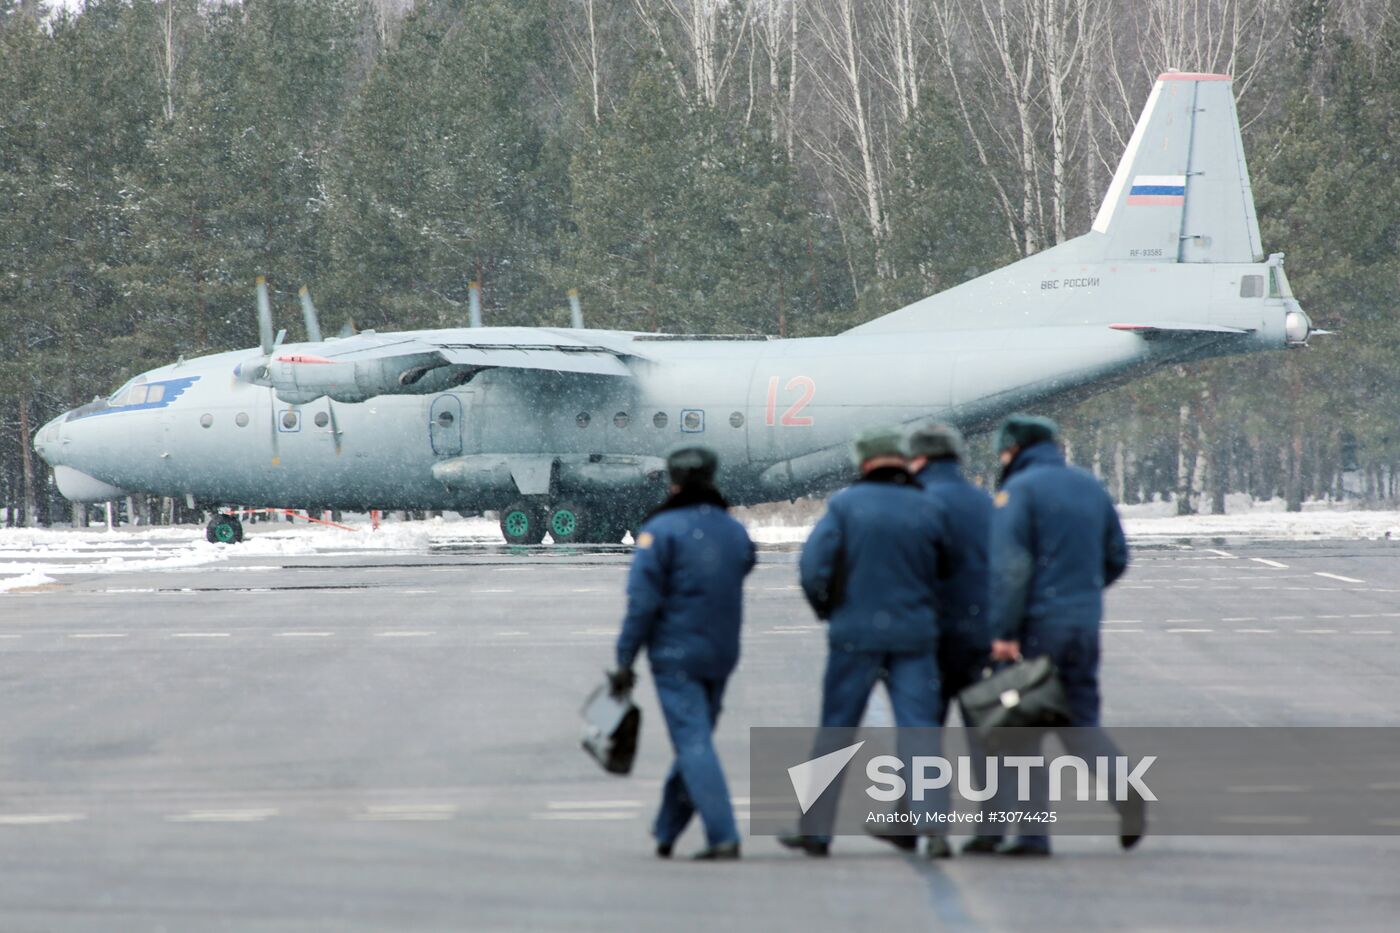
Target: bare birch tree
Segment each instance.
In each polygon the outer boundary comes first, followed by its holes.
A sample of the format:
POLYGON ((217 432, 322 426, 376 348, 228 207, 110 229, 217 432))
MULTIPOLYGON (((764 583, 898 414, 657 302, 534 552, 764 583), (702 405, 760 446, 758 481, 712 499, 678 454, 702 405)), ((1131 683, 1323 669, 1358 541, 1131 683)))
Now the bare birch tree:
POLYGON ((806 73, 819 100, 825 104, 831 121, 849 140, 855 151, 854 157, 849 156, 839 141, 823 129, 817 129, 804 142, 813 156, 835 173, 860 201, 870 236, 877 245, 886 233, 881 183, 877 168, 877 145, 869 108, 867 62, 858 31, 857 0, 831 0, 827 3, 814 3, 809 7, 811 47, 801 50, 806 73))

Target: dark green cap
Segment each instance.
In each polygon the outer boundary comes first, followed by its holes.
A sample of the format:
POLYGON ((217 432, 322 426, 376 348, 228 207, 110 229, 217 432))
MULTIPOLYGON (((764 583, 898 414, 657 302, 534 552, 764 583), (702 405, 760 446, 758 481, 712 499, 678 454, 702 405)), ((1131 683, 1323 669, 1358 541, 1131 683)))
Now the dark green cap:
POLYGON ((996 451, 999 453, 1013 446, 1024 448, 1036 443, 1047 441, 1055 442, 1058 438, 1059 432, 1058 424, 1048 418, 1024 414, 1013 414, 1003 422, 998 432, 996 451))
POLYGON ((903 438, 900 431, 892 427, 880 427, 865 430, 858 435, 853 444, 853 455, 857 466, 869 460, 882 457, 899 457, 903 458, 907 456, 903 438))
POLYGON ((712 481, 717 471, 719 460, 714 450, 707 446, 698 444, 688 444, 670 450, 666 462, 671 481, 679 485, 697 481, 707 482, 712 481))
POLYGON ((946 459, 963 460, 965 447, 964 440, 960 432, 953 426, 940 423, 933 423, 917 429, 910 435, 908 443, 910 457, 924 457, 931 460, 946 459))

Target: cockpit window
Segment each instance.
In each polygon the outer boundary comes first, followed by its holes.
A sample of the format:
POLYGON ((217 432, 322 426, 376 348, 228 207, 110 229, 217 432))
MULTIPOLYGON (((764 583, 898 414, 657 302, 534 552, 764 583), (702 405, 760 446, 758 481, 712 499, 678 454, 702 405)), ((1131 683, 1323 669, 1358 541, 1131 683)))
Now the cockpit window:
POLYGON ((147 405, 159 402, 164 398, 165 386, 160 384, 150 386, 147 390, 144 401, 147 405))

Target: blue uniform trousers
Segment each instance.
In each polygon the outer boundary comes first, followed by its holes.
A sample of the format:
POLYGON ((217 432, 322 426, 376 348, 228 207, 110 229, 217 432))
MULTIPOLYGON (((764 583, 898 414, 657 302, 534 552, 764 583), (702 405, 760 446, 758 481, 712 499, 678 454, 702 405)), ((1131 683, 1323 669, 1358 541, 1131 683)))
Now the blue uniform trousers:
MULTIPOLYGON (((1100 729, 1100 699, 1098 673, 1100 654, 1100 636, 1098 619, 1088 622, 1080 621, 1031 627, 1022 646, 1023 655, 1030 658, 1048 654, 1055 665, 1069 701, 1071 721, 1069 729, 1059 734, 1066 752, 1092 763, 1099 757, 1108 757, 1111 771, 1102 777, 1111 789, 1116 783, 1115 763, 1120 751, 1107 733, 1100 729)), ((1032 772, 1029 800, 1018 804, 1018 808, 1030 813, 1046 812, 1051 805, 1048 799, 1048 768, 1038 768, 1032 772)), ((1049 837, 1043 834, 1021 833, 1020 838, 1024 843, 1049 845, 1049 837)), ((1019 749, 1012 753, 1032 755, 1041 754, 1038 740, 1032 748, 1019 749)))
POLYGON ((663 786, 661 805, 652 831, 658 843, 669 844, 676 840, 697 810, 703 823, 708 845, 713 846, 740 841, 723 770, 711 738, 717 723, 727 679, 699 679, 680 672, 653 672, 656 689, 676 757, 663 786))
MULTIPOLYGON (((824 732, 812 754, 814 758, 835 751, 852 743, 874 687, 883 679, 887 690, 897 727, 934 729, 942 725, 943 710, 937 657, 935 651, 902 653, 855 651, 832 648, 829 652, 824 679, 821 724, 824 732)), ((843 781, 838 777, 801 820, 801 832, 819 841, 829 841, 843 781)), ((917 744, 907 741, 901 744, 898 755, 907 762, 915 755, 938 755, 939 745, 932 733, 923 733, 917 744)), ((922 805, 929 809, 947 805, 940 799, 926 800, 922 805)))

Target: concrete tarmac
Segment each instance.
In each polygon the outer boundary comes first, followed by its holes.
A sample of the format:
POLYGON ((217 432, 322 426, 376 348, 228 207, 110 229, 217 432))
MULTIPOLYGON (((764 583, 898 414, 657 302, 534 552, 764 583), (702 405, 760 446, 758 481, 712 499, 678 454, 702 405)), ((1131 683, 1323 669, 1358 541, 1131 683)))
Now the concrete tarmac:
MULTIPOLYGON (((803 859, 764 837, 746 838, 743 862, 713 865, 655 859, 647 832, 670 752, 643 666, 644 745, 633 777, 607 777, 578 748, 578 704, 608 666, 622 609, 627 550, 465 548, 241 558, 189 569, 64 576, 60 585, 0 597, 0 930, 845 930, 1393 929, 1400 911, 1400 839, 1393 837, 1152 837, 1126 855, 1112 838, 1058 838, 1055 858, 1027 863, 969 856, 931 865, 862 839, 839 839, 830 860, 803 859)), ((1105 720, 1111 725, 1400 725, 1400 543, 1192 544, 1137 548, 1131 572, 1111 593, 1104 637, 1105 720)), ((810 724, 816 716, 825 638, 796 589, 795 549, 765 548, 748 586, 744 659, 731 685, 718 738, 741 818, 747 815, 748 726, 810 724)), ((696 825, 677 847, 682 854, 703 845, 696 825)))

